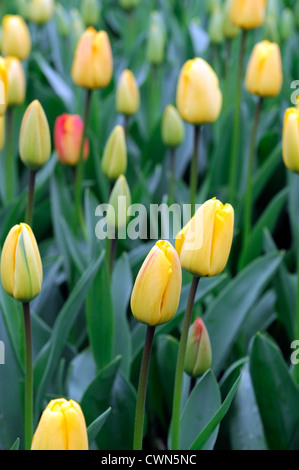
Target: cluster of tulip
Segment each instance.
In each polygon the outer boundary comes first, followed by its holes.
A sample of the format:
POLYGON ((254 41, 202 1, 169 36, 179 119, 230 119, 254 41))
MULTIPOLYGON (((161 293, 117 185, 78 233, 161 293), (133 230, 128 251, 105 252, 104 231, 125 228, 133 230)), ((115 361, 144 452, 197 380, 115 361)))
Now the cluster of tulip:
MULTIPOLYGON (((148 326, 141 366, 137 398, 134 443, 134 450, 142 449, 145 401, 151 351, 156 327, 171 320, 177 312, 182 289, 182 269, 192 275, 193 279, 181 333, 175 379, 172 420, 172 450, 179 449, 182 384, 184 371, 192 377, 200 377, 211 367, 212 355, 208 332, 202 319, 198 318, 191 324, 195 295, 200 278, 216 276, 226 268, 232 246, 234 231, 234 205, 240 117, 240 102, 246 35, 247 31, 261 26, 265 18, 266 0, 230 0, 225 2, 225 27, 229 37, 242 31, 239 82, 236 92, 237 100, 230 168, 230 204, 223 204, 216 197, 208 200, 196 210, 198 148, 202 126, 217 121, 222 107, 222 94, 216 73, 206 61, 198 57, 187 61, 182 67, 177 84, 176 107, 168 104, 163 115, 161 132, 164 145, 174 151, 184 139, 184 121, 194 126, 194 149, 190 173, 190 189, 191 219, 177 235, 174 246, 166 240, 159 240, 149 252, 136 278, 131 297, 131 311, 136 320, 148 326)), ((3 287, 8 294, 23 304, 26 340, 25 447, 32 450, 88 449, 89 445, 84 417, 79 404, 72 400, 59 399, 51 401, 45 410, 32 440, 32 347, 30 319, 30 302, 40 293, 43 279, 43 268, 38 246, 32 228, 35 175, 49 159, 51 154, 51 136, 47 117, 41 103, 35 99, 27 108, 20 128, 19 151, 21 160, 30 172, 26 220, 11 229, 3 246, 1 258, 1 278, 3 287)), ((113 74, 113 54, 108 35, 105 31, 96 31, 91 25, 82 34, 76 47, 71 74, 74 84, 86 91, 84 116, 64 114, 57 117, 54 130, 55 149, 60 163, 76 168, 75 195, 75 224, 83 227, 82 195, 84 163, 89 158, 90 148, 87 132, 93 90, 104 89, 110 84, 113 74)), ((283 81, 281 58, 278 44, 265 40, 254 46, 245 75, 245 87, 248 92, 258 96, 258 100, 248 162, 246 200, 244 215, 244 232, 245 244, 250 235, 252 204, 251 190, 257 129, 263 101, 280 93, 283 81)), ((124 70, 120 77, 116 92, 116 109, 124 118, 124 125, 116 125, 106 143, 101 162, 101 171, 112 184, 108 201, 116 208, 118 196, 124 196, 130 205, 130 190, 126 180, 127 160, 126 138, 129 118, 136 113, 140 105, 139 87, 131 70, 124 70)), ((0 149, 5 145, 5 119, 11 107, 24 103, 26 92, 25 77, 22 62, 30 55, 31 41, 27 25, 20 16, 9 15, 4 17, 1 44, 3 57, 0 61, 0 80, 4 86, 5 101, 0 107, 0 149)), ((286 110, 283 131, 283 158, 286 166, 293 172, 299 172, 299 110, 294 107, 286 110)), ((54 12, 54 2, 32 0, 23 16, 37 23, 47 22, 54 12)), ((159 63, 159 55, 163 52, 161 31, 153 22, 148 51, 151 61, 159 63)), ((96 16, 91 2, 84 2, 84 14, 93 20, 96 16)), ((8 165, 7 182, 7 198, 12 199, 10 182, 13 178, 13 169, 8 165)), ((174 160, 172 157, 172 185, 170 189, 169 203, 175 200, 174 160)), ((137 2, 122 0, 123 8, 133 8, 137 2)), ((124 216, 122 226, 126 226, 127 220, 124 216)))

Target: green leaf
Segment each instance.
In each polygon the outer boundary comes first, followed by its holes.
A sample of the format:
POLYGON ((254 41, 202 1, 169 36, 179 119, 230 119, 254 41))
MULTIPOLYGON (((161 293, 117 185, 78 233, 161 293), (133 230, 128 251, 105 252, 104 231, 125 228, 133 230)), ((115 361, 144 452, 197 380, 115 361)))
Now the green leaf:
POLYGON ((16 440, 10 449, 11 450, 19 450, 20 438, 17 438, 16 440))
POLYGON ((156 359, 158 366, 160 381, 167 409, 170 416, 172 411, 172 406, 174 386, 175 373, 178 351, 179 343, 177 339, 169 335, 162 335, 162 334, 156 337, 156 359))
POLYGON ((270 450, 287 450, 298 449, 299 443, 299 437, 297 432, 299 424, 299 410, 298 406, 299 398, 299 392, 290 374, 289 370, 281 353, 277 345, 271 338, 263 334, 257 334, 253 343, 250 359, 250 372, 256 398, 263 424, 266 439, 270 450))
POLYGON ((96 439, 97 436, 100 431, 108 418, 111 412, 111 407, 110 407, 90 424, 87 429, 89 444, 96 439))

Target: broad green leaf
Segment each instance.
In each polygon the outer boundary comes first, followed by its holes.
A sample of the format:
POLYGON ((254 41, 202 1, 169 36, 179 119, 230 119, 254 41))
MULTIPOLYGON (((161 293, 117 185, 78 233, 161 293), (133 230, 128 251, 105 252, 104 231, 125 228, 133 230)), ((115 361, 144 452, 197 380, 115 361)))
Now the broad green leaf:
POLYGON ((165 398, 165 404, 167 409, 170 416, 172 411, 172 406, 174 386, 175 373, 177 358, 179 343, 177 339, 169 335, 164 335, 162 334, 156 337, 156 357, 162 390, 165 398))
POLYGON ((87 430, 89 443, 96 439, 97 436, 100 431, 108 418, 111 412, 111 408, 109 408, 97 418, 88 426, 87 430))

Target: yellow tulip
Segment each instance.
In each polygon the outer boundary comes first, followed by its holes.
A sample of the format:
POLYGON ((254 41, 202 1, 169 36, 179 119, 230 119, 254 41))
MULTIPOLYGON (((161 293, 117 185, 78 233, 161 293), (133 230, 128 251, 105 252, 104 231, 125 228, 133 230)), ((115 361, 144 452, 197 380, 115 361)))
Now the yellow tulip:
POLYGON ((210 277, 221 273, 224 269, 227 263, 231 248, 233 238, 234 222, 234 210, 230 204, 223 205, 218 199, 214 198, 207 201, 197 209, 196 213, 192 218, 178 234, 176 238, 175 246, 179 256, 182 268, 196 276, 201 277, 210 277))
POLYGON ((140 97, 139 88, 136 81, 133 73, 129 70, 124 70, 121 75, 118 84, 116 95, 116 107, 118 112, 127 116, 133 115, 138 111, 140 103, 140 97))
POLYGON ((111 133, 105 146, 101 165, 102 171, 107 178, 111 180, 116 180, 120 175, 125 174, 127 167, 127 151, 125 133, 124 128, 117 124, 111 133))
POLYGON ((20 157, 24 164, 31 170, 36 171, 44 165, 50 157, 51 153, 51 139, 50 130, 47 118, 42 106, 38 100, 34 100, 28 107, 24 115, 21 126, 19 145, 19 149, 20 157))
POLYGON ((131 309, 134 316, 137 320, 150 326, 156 326, 167 322, 173 318, 177 310, 181 293, 182 275, 180 263, 177 253, 171 244, 166 241, 160 240, 153 247, 144 261, 136 279, 133 289, 131 299, 131 309))
POLYGON ((44 24, 51 20, 54 14, 55 9, 55 5, 54 0, 30 0, 29 7, 29 17, 32 22, 39 24, 44 24))
POLYGON ((202 319, 198 317, 194 322, 189 329, 187 343, 184 369, 186 373, 192 377, 199 377, 205 373, 211 366, 212 358, 212 354, 210 341, 207 329, 202 319))
POLYGON ((1 116, 0 117, 0 152, 2 151, 5 143, 5 115, 1 116))
POLYGON ((89 450, 87 430, 84 416, 81 408, 79 404, 73 400, 68 401, 63 398, 50 401, 46 408, 43 412, 32 441, 31 450, 89 450))
POLYGON ((299 110, 296 108, 288 108, 285 113, 284 117, 283 130, 283 137, 282 141, 283 147, 283 160, 286 167, 290 170, 294 172, 299 173, 299 110))
POLYGON ((185 133, 184 124, 180 115, 177 109, 172 105, 168 105, 165 110, 162 121, 162 140, 165 146, 174 148, 180 145, 184 138, 185 133))
POLYGON ((26 82, 25 75, 22 63, 20 60, 14 57, 7 57, 6 62, 8 78, 8 91, 7 104, 10 106, 18 105, 22 105, 25 101, 26 87, 26 82))
POLYGON ((3 32, 2 39, 2 54, 6 56, 13 56, 18 58, 21 60, 25 60, 29 55, 31 51, 31 38, 29 30, 26 23, 21 16, 17 15, 5 15, 2 21, 3 32))
POLYGON ((107 33, 104 31, 97 32, 93 27, 89 27, 82 35, 77 46, 72 67, 72 78, 75 84, 78 86, 89 89, 98 89, 107 87, 111 81, 113 73, 113 57, 110 42, 107 33))
POLYGON ((42 284, 43 274, 42 264, 37 243, 31 228, 26 224, 22 223, 13 227, 8 234, 2 249, 1 262, 1 279, 4 290, 15 299, 24 302, 28 302, 35 298, 40 293, 42 284))
POLYGON ((247 67, 245 79, 245 87, 250 93, 258 95, 262 97, 270 97, 277 96, 280 92, 282 87, 283 81, 282 63, 280 51, 278 44, 265 40, 255 45, 253 50, 247 67))
POLYGON ((0 116, 3 116, 5 113, 7 108, 8 88, 8 81, 7 66, 6 62, 4 58, 0 57, 0 116))
POLYGON ((230 12, 230 19, 232 23, 241 28, 246 29, 253 29, 259 27, 264 23, 266 11, 266 0, 232 0, 230 12))
POLYGON ((177 107, 183 119, 189 123, 197 125, 216 121, 221 111, 222 103, 222 94, 219 87, 219 81, 217 76, 209 64, 204 60, 200 58, 195 58, 186 62, 183 67, 180 74, 177 87, 177 107))

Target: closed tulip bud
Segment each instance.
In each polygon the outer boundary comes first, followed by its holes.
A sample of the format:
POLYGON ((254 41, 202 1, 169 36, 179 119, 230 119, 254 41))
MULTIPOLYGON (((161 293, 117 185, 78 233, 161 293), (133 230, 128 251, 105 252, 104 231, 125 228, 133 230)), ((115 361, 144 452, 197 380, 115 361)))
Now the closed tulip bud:
POLYGON ((210 369, 212 360, 212 354, 210 341, 208 333, 203 321, 201 318, 197 318, 191 326, 189 330, 187 342, 185 361, 184 369, 186 373, 192 377, 196 378, 201 376, 210 369))
POLYGON ((129 220, 128 214, 128 208, 131 204, 131 195, 129 187, 126 179, 124 175, 120 175, 117 180, 112 190, 109 200, 109 206, 107 216, 107 223, 110 228, 121 230, 125 228, 129 220))
POLYGON ((82 0, 81 3, 81 12, 83 20, 86 26, 95 26, 98 24, 100 17, 100 8, 98 0, 82 0))
POLYGON ((252 29, 259 27, 264 23, 266 10, 266 0, 232 0, 231 8, 230 13, 230 18, 233 24, 239 27, 247 30, 252 29))
POLYGON ((25 75, 22 63, 20 60, 14 57, 6 57, 6 63, 8 79, 8 87, 7 104, 10 106, 18 106, 23 104, 25 100, 26 90, 26 82, 25 75))
POLYGON ((104 88, 108 86, 111 81, 113 73, 113 60, 111 46, 107 33, 104 31, 96 32, 93 27, 89 27, 83 34, 78 43, 72 67, 72 77, 75 84, 84 88, 93 89, 104 88))
POLYGON ((42 284, 43 275, 42 264, 37 243, 31 228, 26 224, 22 223, 13 227, 8 234, 2 249, 1 262, 1 279, 4 290, 12 297, 22 302, 30 302, 40 293, 42 284))
MULTIPOLYGON (((56 119, 54 130, 54 143, 59 161, 63 164, 74 166, 78 164, 80 157, 81 147, 84 129, 84 124, 80 116, 78 115, 63 114, 56 119)), ((85 137, 83 153, 83 160, 87 160, 89 156, 89 141, 85 137)))
POLYGON ((293 172, 299 173, 299 109, 295 108, 288 108, 285 113, 284 117, 283 130, 283 137, 282 141, 283 147, 283 160, 286 167, 293 172))
POLYGON ((63 6, 59 3, 55 5, 55 20, 56 22, 57 30, 61 37, 65 37, 64 38, 68 36, 70 32, 70 20, 67 12, 63 6))
POLYGON ((209 20, 208 31, 211 43, 212 44, 218 45, 222 43, 224 39, 223 30, 223 13, 221 8, 220 7, 218 8, 214 8, 214 9, 209 20))
POLYGON ((124 10, 129 11, 136 7, 139 4, 140 0, 119 0, 119 4, 124 10))
POLYGON ((181 268, 178 256, 174 248, 169 242, 160 240, 153 247, 144 261, 138 274, 133 289, 131 299, 131 309, 134 316, 138 321, 151 326, 156 326, 167 322, 173 318, 177 310, 181 293, 182 275, 181 268))
POLYGON ((275 43, 271 43, 265 40, 255 45, 247 67, 245 79, 245 87, 250 93, 258 95, 262 97, 270 97, 277 96, 281 90, 283 82, 283 77, 281 56, 279 46, 275 43))
POLYGON ((223 11, 223 24, 222 26, 223 30, 223 34, 226 39, 232 39, 236 37, 239 33, 240 32, 240 28, 232 23, 230 19, 230 11, 232 0, 226 0, 224 4, 223 11))
POLYGON ((176 238, 175 245, 182 266, 185 270, 198 277, 210 277, 220 274, 226 266, 229 256, 233 239, 234 223, 234 210, 230 204, 223 205, 218 199, 214 198, 207 201, 197 209, 196 213, 192 218, 178 234, 176 238))
POLYGON ((31 450, 89 450, 88 438, 85 419, 81 408, 79 404, 73 400, 68 401, 63 398, 51 400, 43 412, 32 440, 31 450))
POLYGON ((138 111, 140 103, 140 97, 139 88, 136 81, 133 73, 129 70, 124 70, 121 75, 118 84, 116 95, 116 107, 118 112, 127 116, 130 116, 134 114, 138 111))
POLYGON ((217 76, 214 71, 206 61, 200 58, 196 58, 186 62, 180 73, 177 88, 177 107, 183 119, 192 124, 202 124, 216 121, 221 111, 222 103, 222 94, 219 87, 219 81, 217 76))
POLYGON ((151 19, 149 33, 147 41, 147 60, 153 65, 157 66, 163 63, 165 58, 166 35, 163 21, 160 15, 156 12, 151 14, 151 19))
POLYGON ((168 105, 165 110, 162 121, 162 139, 165 146, 174 148, 180 145, 184 138, 185 133, 184 124, 180 115, 177 109, 172 105, 168 105))
POLYGON ((51 138, 49 126, 47 118, 42 106, 38 100, 34 100, 28 107, 24 115, 21 126, 19 145, 19 151, 22 162, 32 171, 36 171, 46 163, 50 157, 51 153, 51 138))
POLYGON ((29 55, 31 51, 31 38, 29 30, 27 25, 21 16, 15 15, 5 15, 2 21, 2 28, 3 32, 2 41, 2 54, 6 56, 11 56, 16 57, 21 60, 25 60, 29 55))
POLYGON ((52 18, 54 14, 55 6, 54 0, 30 0, 29 7, 29 16, 31 21, 38 24, 44 24, 50 21, 52 18))
POLYGON ((280 21, 280 32, 282 41, 287 41, 293 34, 294 33, 296 24, 295 23, 295 17, 292 10, 289 8, 284 8, 282 12, 281 18, 280 21))
POLYGON ((6 62, 4 58, 0 57, 0 116, 2 116, 5 114, 7 107, 8 87, 8 81, 7 66, 6 62))
POLYGON ((110 135, 108 139, 104 150, 101 167, 104 175, 110 180, 115 180, 122 174, 126 174, 127 164, 127 153, 125 133, 123 126, 117 125, 113 130, 110 135))
POLYGON ((2 151, 5 143, 5 115, 1 116, 0 117, 0 152, 2 151))

